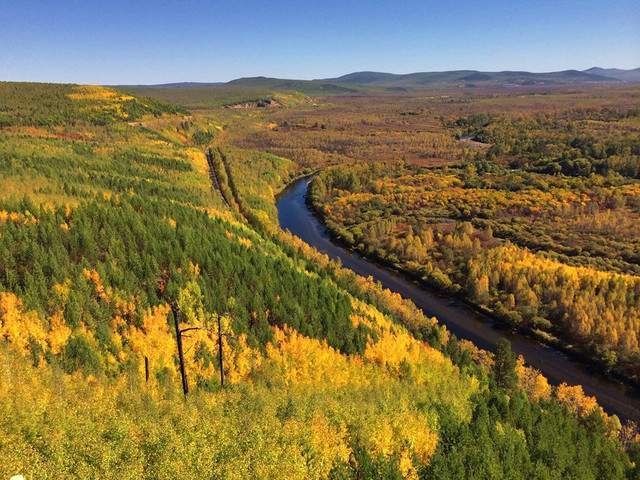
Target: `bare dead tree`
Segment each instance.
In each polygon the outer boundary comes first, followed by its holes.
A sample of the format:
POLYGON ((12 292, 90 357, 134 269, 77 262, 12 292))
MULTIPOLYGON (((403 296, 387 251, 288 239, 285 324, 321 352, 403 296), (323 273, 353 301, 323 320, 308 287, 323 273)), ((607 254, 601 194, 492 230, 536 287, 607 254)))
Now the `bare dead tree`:
POLYGON ((183 391, 185 398, 188 394, 189 390, 185 367, 183 346, 182 343, 182 332, 179 326, 179 310, 175 302, 171 302, 171 309, 174 317, 174 321, 178 354, 179 362, 179 366, 182 382, 183 391))
POLYGON ((221 323, 221 316, 217 315, 218 340, 218 350, 219 362, 220 378, 221 388, 224 388, 224 366, 223 351, 222 336, 223 338, 221 323))
POLYGON ((188 379, 187 379, 184 355, 183 341, 183 337, 186 332, 197 330, 203 330, 203 328, 198 326, 189 327, 181 329, 179 326, 179 309, 175 302, 171 302, 171 309, 174 317, 174 321, 178 354, 180 371, 181 375, 183 391, 185 397, 188 395, 189 391, 188 379))
POLYGON ((221 388, 224 388, 224 367, 223 346, 222 339, 224 334, 222 332, 221 319, 221 315, 217 314, 217 319, 218 341, 218 352, 219 360, 220 380, 221 388))

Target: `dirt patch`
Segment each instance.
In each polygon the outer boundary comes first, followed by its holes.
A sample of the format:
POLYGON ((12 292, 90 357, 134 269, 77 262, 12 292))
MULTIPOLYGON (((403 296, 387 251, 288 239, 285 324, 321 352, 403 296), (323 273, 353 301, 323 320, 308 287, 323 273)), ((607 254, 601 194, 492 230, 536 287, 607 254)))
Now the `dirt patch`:
POLYGON ((233 109, 243 109, 266 108, 275 108, 282 107, 282 104, 275 100, 271 99, 258 99, 258 100, 228 104, 223 107, 233 109))

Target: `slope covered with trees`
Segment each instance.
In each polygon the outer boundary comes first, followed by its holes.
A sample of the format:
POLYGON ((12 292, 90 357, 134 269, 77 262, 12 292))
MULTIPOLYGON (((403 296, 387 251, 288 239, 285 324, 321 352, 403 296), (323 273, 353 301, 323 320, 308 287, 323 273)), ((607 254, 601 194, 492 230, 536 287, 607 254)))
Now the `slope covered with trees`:
POLYGON ((230 129, 256 122, 252 114, 216 110, 191 114, 173 106, 129 97, 111 88, 1 84, 0 97, 11 99, 3 113, 0 139, 0 471, 32 477, 167 478, 186 476, 209 478, 622 478, 636 474, 636 430, 605 414, 579 387, 550 387, 544 378, 517 360, 506 346, 493 357, 457 339, 409 302, 343 269, 274 225, 273 195, 305 167, 277 156, 226 145, 230 129), (217 152, 218 185, 213 184, 205 149, 217 152), (191 393, 182 393, 178 339, 182 342, 183 367, 191 393), (133 115, 127 102, 135 102, 140 111, 133 115), (235 200, 225 203, 221 190, 235 200))
POLYGON ((463 134, 471 137, 477 141, 492 145, 486 154, 488 159, 506 159, 512 167, 550 174, 561 173, 572 176, 588 176, 593 173, 605 175, 614 173, 633 178, 640 178, 640 144, 638 140, 638 129, 640 125, 640 109, 636 106, 628 108, 576 109, 557 114, 539 113, 515 116, 477 114, 457 119, 452 125, 462 129, 463 134))

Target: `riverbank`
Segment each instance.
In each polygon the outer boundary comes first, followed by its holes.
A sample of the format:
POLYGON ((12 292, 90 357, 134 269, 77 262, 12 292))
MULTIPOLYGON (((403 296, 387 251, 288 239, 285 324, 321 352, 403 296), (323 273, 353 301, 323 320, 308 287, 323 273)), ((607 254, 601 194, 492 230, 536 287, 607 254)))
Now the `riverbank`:
POLYGON ((327 224, 326 219, 320 207, 314 203, 312 196, 309 192, 305 198, 307 207, 324 226, 333 242, 371 262, 383 268, 389 269, 409 279, 424 288, 443 298, 454 298, 476 312, 495 327, 510 331, 515 334, 524 336, 570 355, 577 361, 582 363, 588 369, 599 375, 616 382, 631 390, 640 398, 640 383, 635 379, 625 375, 615 369, 609 369, 604 360, 591 351, 579 344, 564 343, 560 331, 545 332, 532 328, 515 324, 506 317, 488 306, 477 304, 467 297, 462 289, 449 289, 432 281, 420 272, 391 261, 385 257, 367 252, 350 242, 327 224))
POLYGON ((385 266, 379 265, 349 250, 334 240, 327 229, 308 205, 306 199, 309 180, 308 176, 296 181, 278 195, 278 214, 281 227, 287 229, 320 251, 341 260, 343 265, 361 275, 371 276, 388 288, 411 300, 429 316, 434 316, 458 337, 469 340, 481 348, 492 349, 500 338, 506 338, 511 341, 514 351, 524 357, 528 364, 540 370, 554 384, 565 383, 582 385, 586 393, 596 396, 599 402, 607 411, 623 418, 640 419, 640 400, 636 392, 628 386, 612 380, 593 370, 593 365, 586 364, 558 349, 544 344, 518 332, 506 330, 487 315, 478 311, 456 297, 440 294, 426 289, 404 275, 385 266))

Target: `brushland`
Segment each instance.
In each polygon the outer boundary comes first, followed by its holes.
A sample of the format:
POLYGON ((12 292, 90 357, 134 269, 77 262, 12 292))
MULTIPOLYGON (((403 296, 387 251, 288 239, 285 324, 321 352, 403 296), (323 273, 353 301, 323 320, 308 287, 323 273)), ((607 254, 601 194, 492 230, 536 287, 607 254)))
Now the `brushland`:
POLYGON ((311 164, 242 146, 255 132, 272 131, 268 113, 217 108, 193 112, 105 87, 0 83, 0 356, 0 472, 35 478, 173 478, 180 476, 211 478, 630 478, 636 475, 637 444, 635 427, 608 415, 577 386, 550 387, 545 378, 527 367, 503 344, 494 357, 458 340, 407 301, 346 270, 279 229, 275 220, 274 196, 292 178, 311 168, 311 164), (177 350, 178 335, 183 344, 183 365, 191 393, 183 396, 177 350))

